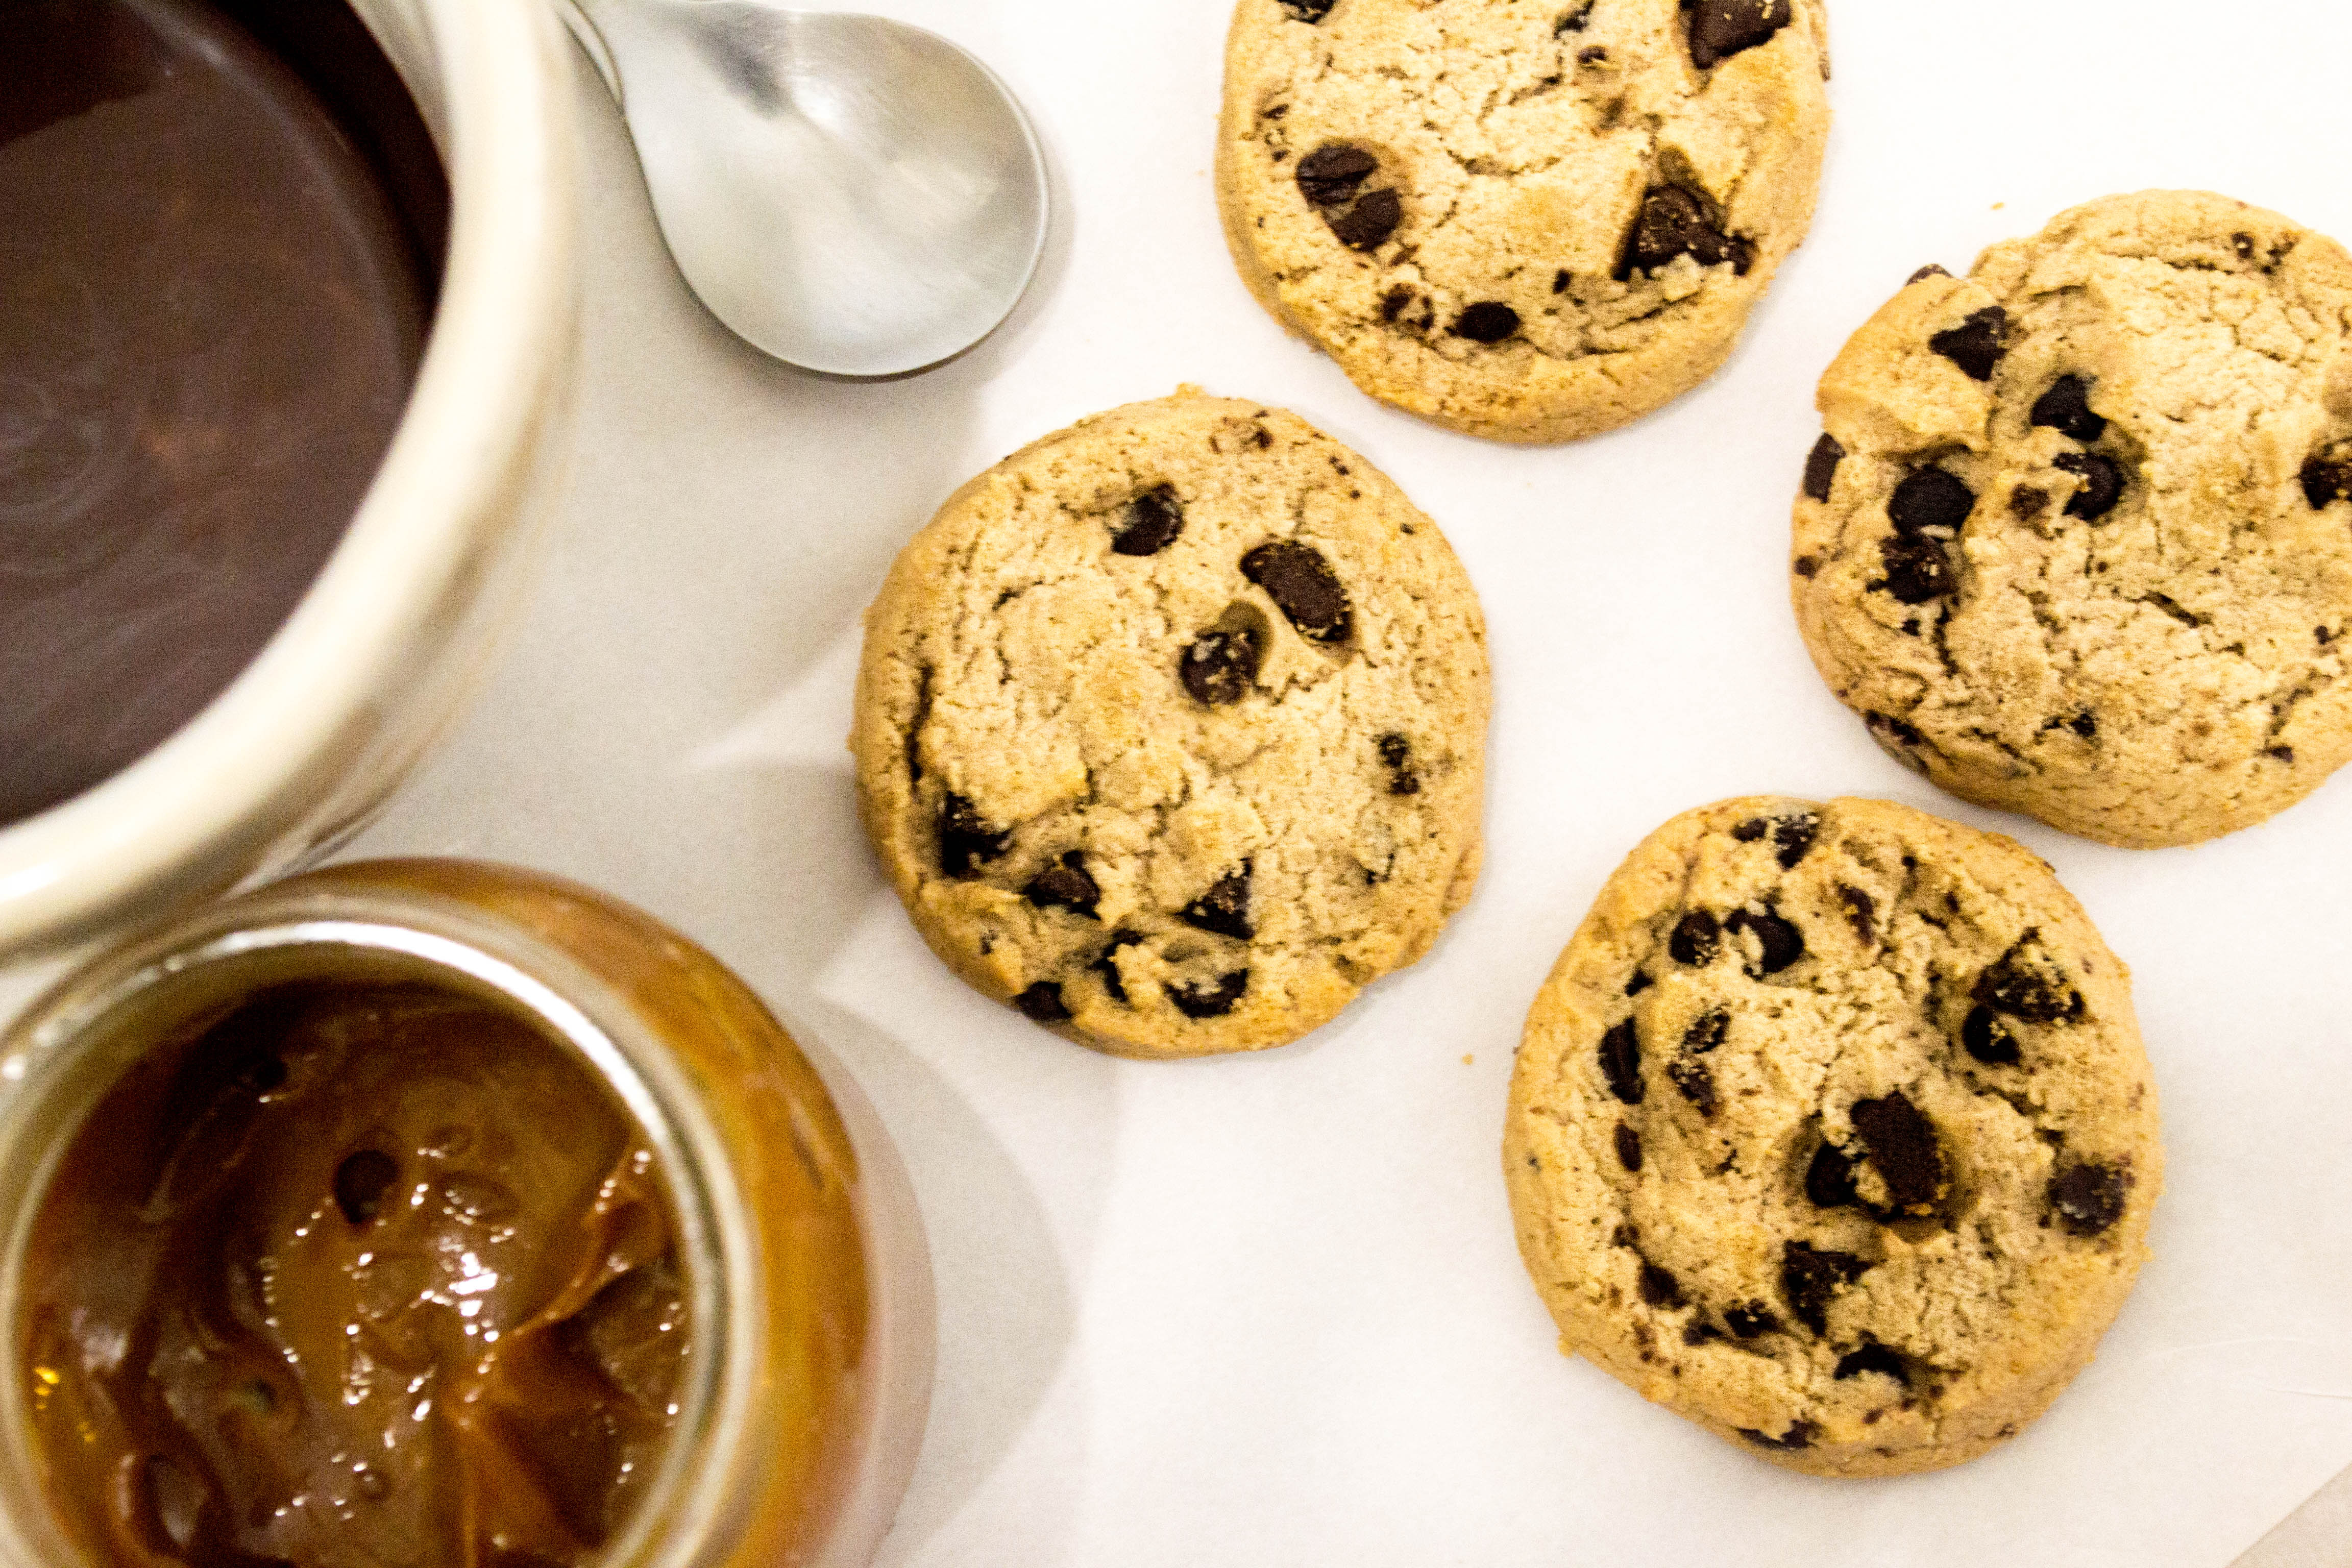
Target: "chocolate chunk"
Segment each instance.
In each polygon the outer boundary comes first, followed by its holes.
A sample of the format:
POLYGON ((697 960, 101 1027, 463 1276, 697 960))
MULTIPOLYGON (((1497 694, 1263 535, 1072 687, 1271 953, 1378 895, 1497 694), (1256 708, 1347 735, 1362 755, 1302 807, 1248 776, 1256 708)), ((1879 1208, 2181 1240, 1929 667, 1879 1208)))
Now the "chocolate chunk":
POLYGON ((2309 505, 2315 510, 2321 510, 2339 500, 2352 499, 2352 459, 2329 460, 2315 455, 2306 460, 2300 472, 2300 481, 2309 505))
POLYGON ((1987 1065, 2015 1065, 2021 1061, 2021 1054, 2019 1043, 1990 1008, 1979 1005, 1973 1008, 1963 1022, 1960 1040, 1970 1058, 1987 1065))
POLYGON ((1604 46, 1589 46, 1578 50, 1577 59, 1580 64, 1594 65, 1605 62, 1608 58, 1608 51, 1604 46))
POLYGON ((1337 207, 1350 201, 1364 180, 1376 171, 1379 162, 1370 151, 1349 142, 1328 142, 1301 159, 1295 175, 1302 194, 1310 204, 1318 207, 1337 207))
POLYGON ((1710 202, 1685 186, 1669 184, 1652 188, 1645 195, 1613 276, 1622 282, 1637 271, 1648 272, 1665 266, 1679 255, 1689 254, 1701 267, 1733 261, 1736 272, 1744 275, 1752 258, 1752 246, 1744 239, 1727 236, 1712 221, 1710 202))
POLYGON ((1918 730, 1901 720, 1886 714, 1873 711, 1864 715, 1865 724, 1883 746, 1911 748, 1925 748, 1926 738, 1918 730))
POLYGON ((1731 836, 1738 841, 1743 843, 1753 843, 1761 839, 1769 830, 1769 825, 1765 818, 1758 817, 1749 819, 1736 826, 1731 831, 1731 836))
POLYGON ((1487 301, 1471 304, 1463 311, 1453 328, 1454 334, 1481 343, 1491 344, 1507 339, 1519 331, 1521 321, 1518 313, 1506 303, 1487 301))
POLYGON ((1211 982, 1178 982, 1167 987, 1169 998, 1179 1011, 1190 1019, 1202 1020, 1223 1016, 1231 1012, 1245 993, 1250 975, 1247 968, 1226 973, 1211 982))
POLYGON ((1693 1054, 1705 1054, 1717 1048, 1726 1038, 1730 1019, 1727 1012, 1718 1009, 1701 1014, 1686 1029, 1683 1038, 1683 1048, 1693 1054))
POLYGON ((1792 563, 1791 570, 1799 577, 1810 580, 1818 574, 1821 563, 1817 556, 1807 554, 1797 557, 1792 563))
POLYGON ((1885 577, 1868 585, 1873 589, 1888 592, 1901 604, 1917 605, 1952 595, 1956 590, 1955 574, 1944 545, 1937 540, 1897 536, 1882 541, 1880 546, 1885 577))
POLYGON ((1723 1331, 1701 1319, 1695 1319, 1683 1329, 1682 1342, 1685 1346, 1694 1347, 1722 1340, 1724 1336, 1723 1331))
POLYGON ((1778 863, 1784 869, 1792 869, 1810 850, 1818 833, 1821 819, 1814 814, 1803 813, 1775 819, 1771 830, 1778 863))
POLYGON ((1145 557, 1158 553, 1174 541, 1182 529, 1184 511, 1171 486, 1161 485, 1138 497, 1123 511, 1119 521, 1112 525, 1114 552, 1128 556, 1145 557))
POLYGON ((1411 765, 1411 746, 1406 737, 1399 733, 1390 733, 1380 738, 1377 744, 1381 762, 1391 771, 1389 791, 1391 795, 1409 796, 1418 794, 1421 787, 1421 776, 1411 765))
POLYGON ((2049 1183, 2048 1197, 2053 1209, 2068 1233, 2085 1237, 2099 1236, 2113 1226, 2124 1215, 2130 1179, 2122 1172, 2102 1163, 2084 1163, 2063 1171, 2049 1183))
POLYGON ((1384 188, 1368 193, 1343 216, 1328 218, 1333 234, 1345 245, 1359 251, 1370 252, 1391 237, 1402 223, 1403 211, 1401 198, 1395 190, 1384 188))
POLYGON ((2063 975, 2041 974, 2025 966, 2012 952, 1980 974, 1972 991, 1975 1001, 2000 1013, 2036 1024, 2079 1020, 2084 1005, 2080 993, 2064 984, 2063 975))
POLYGON ((999 859, 1010 847, 1011 834, 992 831, 968 798, 951 793, 945 797, 938 823, 940 862, 944 874, 961 880, 978 877, 980 863, 999 859))
POLYGON ((1841 443, 1824 432, 1811 450, 1806 460, 1802 484, 1803 493, 1816 501, 1825 502, 1829 500, 1835 474, 1846 453, 1841 443))
POLYGON ((1199 929, 1244 941, 1254 939, 1255 931, 1249 912, 1253 863, 1245 859, 1238 868, 1221 877, 1202 896, 1180 911, 1180 918, 1199 929))
POLYGON ((1834 1144, 1825 1141, 1818 1147, 1808 1167, 1804 1185, 1807 1198, 1817 1207, 1833 1209, 1854 1205, 1859 1199, 1854 1179, 1854 1162, 1834 1144))
POLYGON ((1683 1096, 1696 1108, 1705 1118, 1712 1119, 1717 1108, 1717 1091, 1712 1069, 1703 1062, 1677 1060, 1668 1063, 1665 1069, 1667 1076, 1683 1096))
POLYGON ((1758 957, 1747 964, 1747 973, 1757 979, 1786 970, 1804 956, 1805 949, 1801 931, 1794 924, 1772 911, 1756 913, 1745 910, 1735 911, 1725 920, 1723 929, 1733 935, 1753 931, 1761 949, 1758 957))
POLYGON ((1555 36, 1582 31, 1586 28, 1594 7, 1595 0, 1584 0, 1582 4, 1560 17, 1555 26, 1555 36))
POLYGON ((1874 1341, 1865 1341, 1858 1349, 1844 1355, 1837 1363, 1832 1375, 1835 1380, 1848 1380, 1867 1373, 1881 1373, 1908 1386, 1909 1379, 1908 1366, 1900 1353, 1874 1341))
POLYGON ((1600 1060, 1604 1078, 1612 1094, 1623 1103, 1639 1105, 1644 1097, 1644 1086, 1640 1074, 1640 1048, 1635 1021, 1630 1016, 1605 1032, 1600 1049, 1600 1060))
POLYGON ((1061 987, 1055 983, 1042 981, 1028 987, 1013 999, 1013 1005, 1030 1019, 1042 1023, 1057 1023, 1071 1020, 1072 1015, 1065 1002, 1061 987))
POLYGON ((1239 701, 1251 689, 1263 658, 1258 637, 1253 630, 1208 631, 1189 646, 1180 664, 1180 677, 1187 691, 1194 700, 1211 707, 1239 701))
POLYGON ((1869 945, 1875 942, 1875 904, 1871 895, 1862 889, 1842 883, 1837 886, 1838 897, 1846 907, 1849 921, 1860 942, 1869 945))
POLYGON ((1322 554, 1312 547, 1292 540, 1276 540, 1255 547, 1244 557, 1240 566, 1245 577, 1266 592, 1302 637, 1319 643, 1344 642, 1352 633, 1352 613, 1345 588, 1322 554))
POLYGON ((2093 412, 2087 403, 2089 384, 2079 376, 2070 374, 2060 377, 2037 399, 2031 411, 2031 423, 2035 426, 2055 428, 2069 438, 2085 443, 2095 442, 2105 431, 2108 421, 2093 412))
POLYGON ((1778 1318, 1761 1300, 1751 1301, 1727 1309, 1724 1314, 1725 1321, 1734 1335, 1743 1340, 1753 1339, 1765 1332, 1775 1331, 1780 1325, 1778 1318))
POLYGON ((1712 963, 1719 952, 1719 927, 1715 916, 1704 910, 1695 910, 1684 915, 1669 937, 1668 946, 1670 954, 1677 963, 1686 966, 1698 967, 1712 963))
POLYGON ((1989 381, 2003 351, 2002 340, 2007 325, 2006 311, 1996 305, 1972 313, 1958 327, 1930 337, 1930 349, 1957 364, 1967 375, 1980 382, 1989 381))
POLYGON ((1759 1446, 1793 1451, 1808 1449, 1820 1430, 1814 1423, 1799 1420, 1792 1423, 1782 1436, 1775 1437, 1753 1428, 1738 1428, 1741 1436, 1759 1446))
POLYGON ((1643 1303, 1654 1309, 1678 1309, 1685 1303, 1678 1282, 1670 1271, 1646 1260, 1642 1266, 1638 1279, 1638 1289, 1643 1303))
POLYGON ((2291 764, 2294 762, 2295 754, 2292 746, 2276 745, 2266 749, 2265 754, 2273 760, 2291 764))
POLYGON ((1623 1168, 1630 1173, 1638 1173, 1643 1167, 1643 1149, 1639 1134, 1629 1125, 1622 1121, 1615 1128, 1614 1138, 1615 1152, 1623 1168))
POLYGON ((1331 9, 1337 0, 1280 0, 1281 5, 1296 19, 1311 24, 1319 23, 1331 9))
POLYGON ((1624 988, 1624 994, 1629 997, 1637 995, 1655 984, 1653 978, 1644 971, 1636 971, 1624 988))
POLYGON ((2053 459, 2053 467, 2081 478, 2083 484, 2063 508, 2065 515, 2094 521, 2106 515, 2118 503, 2125 485, 2121 469, 2112 459, 2099 454, 2063 452, 2053 459))
POLYGON ((2038 487, 2021 485, 2013 489, 2008 506, 2011 515, 2023 521, 2030 521, 2041 516, 2049 507, 2051 497, 2047 490, 2038 487))
POLYGON ((1100 898, 1098 886, 1085 868, 1084 855, 1078 851, 1069 851, 1062 857, 1059 864, 1042 872, 1024 891, 1024 899, 1040 907, 1060 907, 1080 914, 1094 914, 1100 898))
POLYGON ((1840 1290, 1859 1279, 1872 1266, 1864 1258, 1842 1251, 1815 1248, 1803 1242, 1790 1242, 1785 1245, 1781 1281, 1785 1297, 1795 1316, 1816 1334, 1827 1332, 1827 1310, 1840 1290))
POLYGON ((1123 931, 1113 935, 1108 943, 1088 967, 1101 978, 1108 993, 1117 1001, 1123 1005, 1131 1005, 1131 1000, 1123 984, 1116 960, 1117 954, 1122 948, 1141 944, 1145 939, 1139 933, 1123 931))
POLYGON ((1951 277, 1948 269, 1939 264, 1930 263, 1920 268, 1906 279, 1906 286, 1917 283, 1935 277, 1951 277))
POLYGON ((1898 1090, 1880 1099, 1855 1101, 1849 1115, 1871 1164, 1886 1186, 1888 1208, 1895 1214, 1917 1216, 1931 1214, 1948 1188, 1948 1171, 1932 1122, 1898 1090))
POLYGON ((1962 480, 1947 470, 1932 465, 1915 469, 1898 484, 1887 506, 1888 518, 1902 535, 1918 537, 1930 528, 1948 530, 1957 535, 1973 510, 1977 495, 1962 480))
POLYGON ((2075 715, 2067 721, 2067 727, 2079 737, 2085 740, 2096 739, 2098 731, 2098 722, 2095 713, 2085 710, 2075 715))
POLYGON ((1694 64, 1701 70, 1710 69, 1723 59, 1764 43, 1791 21, 1791 0, 1698 0, 1689 17, 1689 48, 1694 64))
POLYGON ((387 1192, 398 1178, 400 1166, 393 1157, 377 1150, 363 1150, 349 1155, 338 1164, 332 1177, 333 1197, 348 1222, 354 1226, 363 1226, 377 1217, 387 1192))

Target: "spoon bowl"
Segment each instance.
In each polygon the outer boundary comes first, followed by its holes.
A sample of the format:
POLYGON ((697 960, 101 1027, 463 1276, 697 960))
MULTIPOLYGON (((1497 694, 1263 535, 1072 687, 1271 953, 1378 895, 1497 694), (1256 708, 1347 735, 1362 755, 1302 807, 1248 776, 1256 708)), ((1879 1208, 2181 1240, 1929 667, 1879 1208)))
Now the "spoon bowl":
POLYGON ((566 0, 562 7, 617 97, 638 151, 664 240, 690 287, 726 326, 770 355, 806 369, 855 378, 902 374, 950 359, 990 333, 1015 306, 1039 264, 1049 211, 1044 159, 1032 126, 1004 84, 965 50, 931 32, 879 16, 789 11, 745 0, 566 0))

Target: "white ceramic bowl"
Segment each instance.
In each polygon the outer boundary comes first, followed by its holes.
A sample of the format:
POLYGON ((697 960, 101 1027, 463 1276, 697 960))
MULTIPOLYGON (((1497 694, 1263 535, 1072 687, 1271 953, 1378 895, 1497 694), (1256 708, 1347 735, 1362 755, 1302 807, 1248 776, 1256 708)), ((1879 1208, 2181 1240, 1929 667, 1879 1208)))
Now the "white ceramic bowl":
POLYGON ((83 795, 0 831, 0 961, 54 952, 314 858, 364 822, 464 701, 506 621, 557 488, 567 445, 576 348, 575 182, 569 49, 545 0, 352 0, 406 81, 441 152, 451 190, 451 229, 438 306, 410 404, 376 479, 321 576, 256 661, 197 718, 144 758, 83 795))

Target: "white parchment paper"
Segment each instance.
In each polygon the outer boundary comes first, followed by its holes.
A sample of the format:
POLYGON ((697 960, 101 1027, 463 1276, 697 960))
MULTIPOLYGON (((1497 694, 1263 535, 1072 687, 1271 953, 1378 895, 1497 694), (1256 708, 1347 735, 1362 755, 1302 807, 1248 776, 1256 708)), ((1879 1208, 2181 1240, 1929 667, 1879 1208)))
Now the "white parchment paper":
MULTIPOLYGON (((1566 449, 1507 449, 1431 430, 1369 402, 1258 311, 1225 260, 1208 179, 1225 0, 864 0, 974 47, 1023 94, 1051 152, 1060 207, 1045 275, 1009 328, 963 361, 913 381, 855 385, 794 374, 740 348, 680 292, 609 104, 583 79, 591 168, 588 370, 574 500, 530 616, 478 710, 358 849, 492 856, 572 874, 646 905, 706 942, 855 1071, 906 1148, 937 1251, 942 1343, 935 1419, 887 1563, 905 1568, 1414 1568, 1629 1562, 1830 1568, 1982 1564, 2223 1568, 2352 1458, 2352 776, 2266 826, 2192 851, 2115 852, 1949 801, 1882 756, 1809 668, 1785 602, 1786 514, 1814 425, 1812 385, 1850 331, 1923 262, 1965 268, 1978 248, 2095 195, 2156 184, 2216 187, 2352 240, 2352 19, 2323 2, 1832 0, 1836 124, 1819 219, 1723 374, 1634 428, 1566 449), (1510 1056, 1528 999, 1602 879, 1642 835, 1685 806, 1750 791, 1879 794, 2015 835, 2051 859, 2134 969, 2171 1154, 2153 1263, 2095 1363, 2045 1419, 1996 1455, 1934 1478, 1843 1484, 1787 1475, 1653 1408, 1586 1364, 1563 1359, 1514 1252, 1496 1152, 1510 1056), (897 550, 955 484, 1036 435, 1183 381, 1287 405, 1366 453, 1441 521, 1482 589, 1498 694, 1485 882, 1436 952, 1305 1044, 1261 1058, 1177 1066, 1118 1063, 1060 1042, 964 991, 925 951, 876 874, 855 818, 845 737, 858 616, 897 550)), ((2263 1568, 2346 1561, 2342 1507, 2263 1548, 2263 1568)))

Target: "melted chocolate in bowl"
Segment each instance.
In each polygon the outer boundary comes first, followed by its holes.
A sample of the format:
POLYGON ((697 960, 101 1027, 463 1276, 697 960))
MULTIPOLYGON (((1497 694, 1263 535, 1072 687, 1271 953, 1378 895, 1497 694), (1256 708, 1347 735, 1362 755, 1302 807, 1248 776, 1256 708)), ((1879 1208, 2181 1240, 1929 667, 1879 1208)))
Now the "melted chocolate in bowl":
POLYGON ((267 994, 140 1062, 86 1119, 41 1201, 25 1257, 20 1345, 31 1378, 31 1426, 56 1512, 95 1563, 123 1568, 560 1568, 590 1561, 627 1524, 670 1441, 688 1347, 683 1279, 663 1175, 635 1123, 588 1069, 519 1018, 429 986, 320 983, 267 994))
POLYGON ((97 784, 169 737, 227 687, 287 618, 340 542, 391 440, 416 372, 436 282, 447 195, 421 122, 362 23, 326 0, 0 0, 0 825, 26 817, 97 784))

